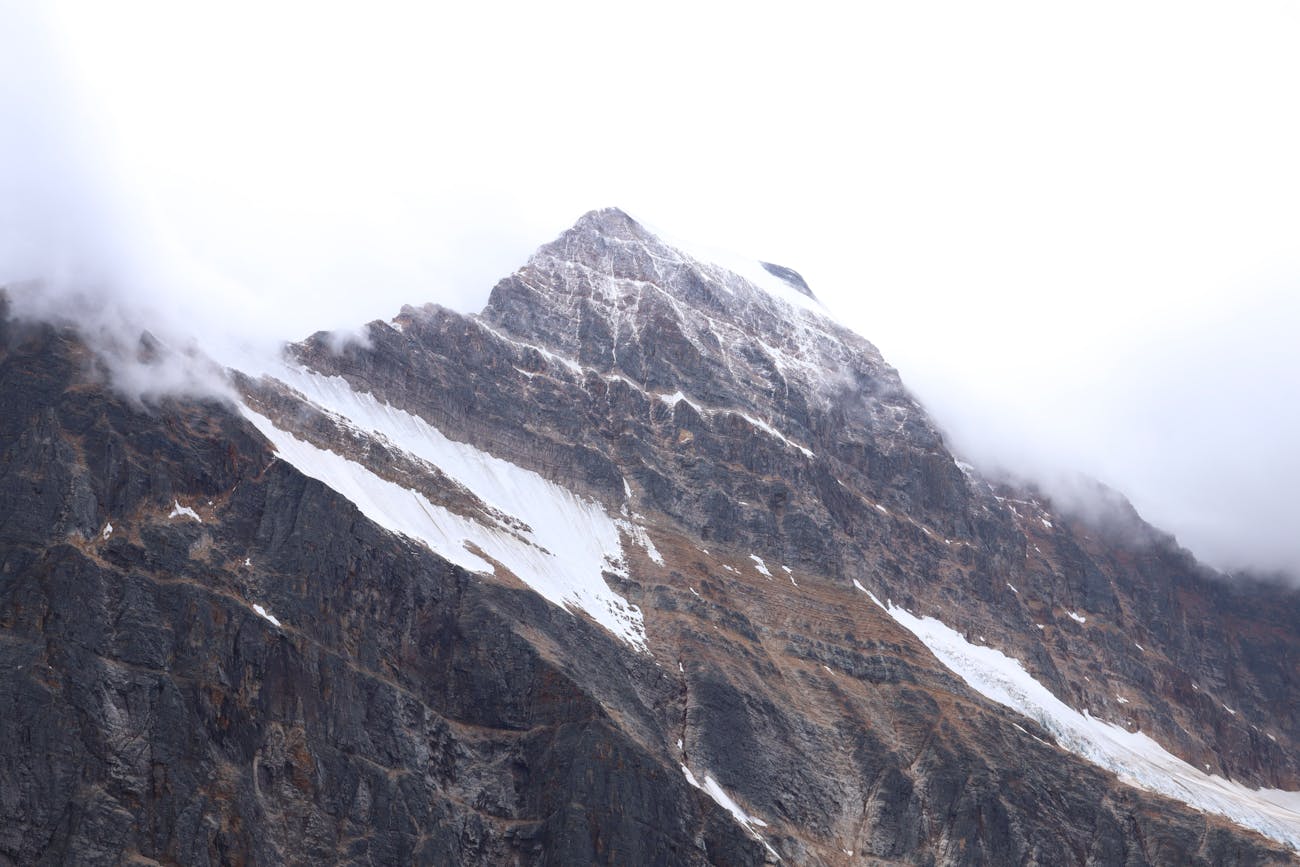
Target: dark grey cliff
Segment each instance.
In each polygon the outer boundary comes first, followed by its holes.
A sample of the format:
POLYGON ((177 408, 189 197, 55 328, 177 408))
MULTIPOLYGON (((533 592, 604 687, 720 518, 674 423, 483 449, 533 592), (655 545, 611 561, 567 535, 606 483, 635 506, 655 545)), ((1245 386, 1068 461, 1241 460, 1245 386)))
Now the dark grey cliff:
POLYGON ((626 712, 645 715, 672 696, 630 688, 627 670, 554 659, 519 633, 526 630, 565 647, 605 648, 596 627, 557 611, 529 591, 496 588, 371 525, 342 497, 273 458, 264 441, 226 406, 210 402, 133 407, 87 377, 88 354, 70 334, 6 323, 0 372, 0 863, 389 864, 762 863, 763 848, 687 784, 678 769, 633 741, 591 696, 583 680, 606 681, 626 712), (177 502, 191 504, 201 520, 169 516, 177 502), (256 613, 260 604, 281 626, 256 613))

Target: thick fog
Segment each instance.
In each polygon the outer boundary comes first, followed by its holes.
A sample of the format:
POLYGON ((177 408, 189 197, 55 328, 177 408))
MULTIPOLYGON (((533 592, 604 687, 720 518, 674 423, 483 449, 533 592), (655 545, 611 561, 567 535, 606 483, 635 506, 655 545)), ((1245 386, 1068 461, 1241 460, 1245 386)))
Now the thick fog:
POLYGON ((833 6, 659 4, 620 11, 606 4, 529 4, 417 12, 387 3, 353 13, 310 5, 227 4, 196 12, 186 4, 53 2, 40 8, 0 3, 0 284, 39 281, 10 291, 29 315, 76 317, 104 346, 127 345, 143 327, 169 342, 179 360, 162 382, 135 382, 140 391, 201 388, 205 368, 184 362, 193 348, 236 364, 317 329, 347 329, 426 300, 469 311, 482 306, 493 284, 586 210, 616 204, 675 235, 795 267, 839 319, 878 344, 970 460, 1045 481, 1081 470, 1126 493, 1144 516, 1219 567, 1300 570, 1300 413, 1300 120, 1294 110, 1300 85, 1300 11, 1287 3, 1216 9, 1176 4, 1093 4, 1066 11, 1034 3, 883 5, 853 12, 833 6))

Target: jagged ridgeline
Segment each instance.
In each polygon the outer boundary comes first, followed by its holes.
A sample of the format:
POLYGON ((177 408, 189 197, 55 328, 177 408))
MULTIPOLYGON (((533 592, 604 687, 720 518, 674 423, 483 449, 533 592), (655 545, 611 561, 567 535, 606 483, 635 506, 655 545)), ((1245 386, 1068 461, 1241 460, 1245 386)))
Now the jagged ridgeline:
POLYGON ((344 346, 322 333, 293 346, 270 373, 229 373, 236 400, 173 398, 151 406, 120 397, 74 329, 0 319, 0 864, 168 864, 1278 864, 1295 862, 1300 841, 1300 593, 1221 579, 1116 498, 1112 513, 1081 520, 1035 491, 992 482, 954 458, 938 429, 871 344, 836 323, 794 269, 697 252, 661 239, 617 209, 590 213, 496 286, 480 315, 411 306, 344 346))

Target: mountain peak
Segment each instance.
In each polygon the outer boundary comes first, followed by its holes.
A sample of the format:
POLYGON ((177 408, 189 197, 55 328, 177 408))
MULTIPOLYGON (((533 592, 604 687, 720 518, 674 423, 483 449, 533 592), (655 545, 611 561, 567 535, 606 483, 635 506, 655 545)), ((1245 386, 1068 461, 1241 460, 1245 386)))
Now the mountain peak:
POLYGON ((654 238, 653 234, 623 210, 615 206, 587 211, 578 219, 569 231, 581 233, 593 233, 626 240, 654 238))
POLYGON ((618 208, 590 211, 553 241, 539 248, 522 268, 496 285, 481 317, 495 327, 528 344, 539 345, 600 373, 618 372, 646 388, 670 394, 680 390, 725 403, 737 400, 736 381, 766 384, 758 401, 744 389, 741 404, 770 404, 770 394, 786 395, 797 382, 797 392, 826 399, 846 388, 853 391, 869 382, 872 393, 902 392, 898 377, 869 343, 836 323, 794 269, 687 246, 656 233, 618 208), (842 371, 871 371, 860 384, 842 371))
MULTIPOLYGON (((553 242, 542 247, 534 255, 529 264, 544 256, 576 257, 587 266, 612 269, 629 264, 629 257, 614 254, 613 250, 621 244, 645 248, 660 265, 671 264, 708 272, 710 276, 731 286, 733 293, 737 282, 759 289, 796 307, 826 312, 803 277, 794 269, 741 255, 725 250, 692 243, 651 228, 616 206, 586 212, 553 242)), ((662 268, 657 268, 652 276, 636 272, 635 279, 645 281, 661 276, 662 268)))

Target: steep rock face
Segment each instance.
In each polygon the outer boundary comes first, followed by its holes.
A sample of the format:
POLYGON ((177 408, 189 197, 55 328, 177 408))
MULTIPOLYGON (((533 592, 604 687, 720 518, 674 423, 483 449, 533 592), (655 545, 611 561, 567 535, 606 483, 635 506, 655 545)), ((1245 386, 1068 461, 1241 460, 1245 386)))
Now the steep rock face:
POLYGON ((1131 520, 1107 526, 1064 518, 1041 495, 991 485, 953 460, 935 428, 871 345, 832 322, 784 268, 726 269, 666 245, 619 211, 591 213, 498 286, 481 317, 411 307, 338 353, 323 336, 293 348, 293 366, 268 379, 235 378, 244 406, 186 403, 136 410, 84 376, 88 355, 69 334, 4 326, 3 586, 0 676, 15 711, 0 718, 3 779, 0 853, 16 861, 459 863, 1037 863, 1289 863, 1292 851, 1220 817, 1134 788, 1053 744, 1054 733, 977 693, 862 589, 948 624, 1016 658, 1066 703, 1145 730, 1186 760, 1253 783, 1295 788, 1296 594, 1217 582, 1169 540, 1131 520), (568 540, 547 524, 548 509, 582 518, 584 531, 568 540), (550 499, 532 510, 513 493, 550 499), (577 550, 597 536, 596 561, 577 550))
MULTIPOLYGON (((699 402, 756 417, 815 454, 799 456, 761 436, 770 464, 755 455, 740 480, 718 472, 732 458, 696 430, 691 445, 706 468, 654 504, 689 527, 728 525, 708 508, 724 513, 751 497, 716 498, 694 513, 672 508, 701 489, 752 490, 756 476, 776 477, 792 488, 814 487, 815 497, 792 496, 780 485, 761 490, 757 520, 771 519, 734 540, 751 551, 861 582, 922 612, 934 611, 972 635, 999 633, 999 644, 1036 663, 1038 674, 1081 706, 1104 709, 1158 734, 1200 765, 1258 784, 1300 789, 1297 760, 1300 594, 1218 580, 1165 537, 1147 527, 1121 498, 1090 525, 1058 513, 1045 498, 1026 491, 996 490, 962 471, 925 415, 871 345, 806 305, 757 288, 721 268, 673 251, 619 211, 591 213, 494 290, 485 318, 514 336, 554 348, 605 374, 619 373, 652 395, 709 387, 699 402), (845 543, 813 541, 831 527, 844 531, 845 543), (530 306, 565 312, 542 322, 528 315, 530 306), (1127 687, 1127 706, 1116 706, 1116 684, 1127 687), (1185 700, 1192 682, 1204 697, 1185 700)), ((681 448, 657 456, 650 469, 681 463, 681 448)), ((723 438, 729 415, 710 414, 723 438)))
POLYGON ((529 592, 490 585, 367 522, 345 498, 272 457, 264 441, 230 407, 212 403, 133 407, 85 378, 86 351, 69 335, 42 328, 7 329, 0 364, 4 451, 0 458, 0 690, 5 710, 0 716, 0 859, 5 863, 521 863, 758 863, 763 848, 687 783, 676 766, 646 752, 590 694, 603 684, 630 717, 670 698, 655 679, 558 657, 557 648, 606 643, 597 627, 559 612, 529 592))
POLYGON ((1099 520, 1081 522, 1033 491, 991 485, 955 461, 928 418, 870 344, 832 322, 812 303, 797 303, 664 244, 620 211, 590 213, 496 287, 482 318, 466 318, 442 309, 406 310, 395 330, 379 323, 369 331, 373 348, 334 355, 318 340, 299 350, 305 363, 426 417, 449 433, 616 504, 621 500, 620 473, 637 487, 637 509, 664 514, 686 533, 850 584, 852 580, 971 634, 993 639, 1070 702, 1147 731, 1196 766, 1258 785, 1300 789, 1296 752, 1300 595, 1271 586, 1224 582, 1142 520, 1117 496, 1099 520))

